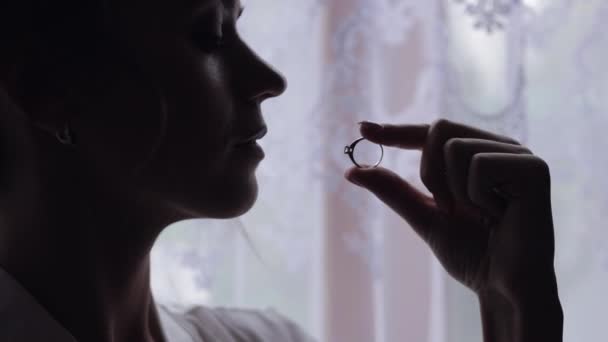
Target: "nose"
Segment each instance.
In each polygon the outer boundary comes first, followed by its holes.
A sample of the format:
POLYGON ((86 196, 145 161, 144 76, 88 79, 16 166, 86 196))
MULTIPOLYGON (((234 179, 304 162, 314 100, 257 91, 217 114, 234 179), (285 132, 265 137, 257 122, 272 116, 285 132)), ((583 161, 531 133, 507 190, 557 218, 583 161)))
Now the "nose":
POLYGON ((260 103, 269 98, 280 96, 287 89, 287 82, 284 76, 261 58, 252 50, 244 44, 245 51, 247 55, 247 61, 242 67, 243 74, 241 80, 243 83, 246 96, 252 100, 260 103))

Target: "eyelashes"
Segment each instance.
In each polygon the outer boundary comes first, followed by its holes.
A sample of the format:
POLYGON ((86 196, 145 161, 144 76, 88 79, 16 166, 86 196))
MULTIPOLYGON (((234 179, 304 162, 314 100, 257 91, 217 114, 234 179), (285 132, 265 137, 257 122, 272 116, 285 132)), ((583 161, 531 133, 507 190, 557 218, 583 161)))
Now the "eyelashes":
POLYGON ((206 53, 212 53, 222 48, 224 45, 223 20, 216 15, 207 15, 200 18, 194 22, 191 34, 191 38, 195 46, 202 51, 206 53))
POLYGON ((224 39, 223 34, 204 32, 196 32, 198 33, 193 33, 192 38, 195 46, 202 51, 206 53, 212 53, 217 51, 221 49, 224 45, 224 39))
POLYGON ((199 17, 194 23, 190 33, 193 43, 198 49, 204 53, 215 53, 221 51, 225 46, 237 44, 240 38, 236 27, 236 22, 229 21, 225 21, 221 14, 215 13, 211 13, 211 14, 199 17))
POLYGON ((222 1, 218 6, 214 6, 204 11, 196 13, 193 19, 190 35, 194 46, 204 53, 211 54, 219 52, 228 45, 232 45, 237 44, 240 39, 237 32, 236 23, 243 13, 244 9, 242 6, 234 19, 226 13, 222 1), (231 17, 231 19, 226 18, 231 17))

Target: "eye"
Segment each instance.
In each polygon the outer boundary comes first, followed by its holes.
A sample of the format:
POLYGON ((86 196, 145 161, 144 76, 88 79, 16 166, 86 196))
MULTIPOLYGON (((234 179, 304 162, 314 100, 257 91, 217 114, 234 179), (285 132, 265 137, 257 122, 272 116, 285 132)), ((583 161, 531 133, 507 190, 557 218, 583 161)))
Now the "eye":
POLYGON ((201 33, 202 32, 198 32, 193 34, 192 38, 196 46, 202 51, 208 53, 212 53, 220 49, 224 44, 224 39, 222 34, 205 32, 201 33))
POLYGON ((204 52, 211 53, 216 51, 224 45, 224 37, 220 23, 209 20, 201 20, 195 24, 192 30, 191 37, 195 46, 204 52))

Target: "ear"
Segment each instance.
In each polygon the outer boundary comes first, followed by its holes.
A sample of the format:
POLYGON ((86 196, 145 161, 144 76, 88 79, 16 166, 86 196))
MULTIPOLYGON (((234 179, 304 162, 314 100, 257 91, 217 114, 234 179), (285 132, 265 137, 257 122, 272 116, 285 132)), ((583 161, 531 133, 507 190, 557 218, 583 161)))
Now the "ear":
POLYGON ((70 97, 67 91, 65 95, 56 93, 50 94, 41 94, 25 96, 22 102, 22 108, 27 114, 31 125, 52 134, 63 128, 65 124, 69 119, 70 107, 74 107, 70 103, 70 97))
MULTIPOLYGON (((22 96, 18 98, 12 95, 0 82, 0 114, 2 117, 0 119, 0 146, 0 150, 7 148, 17 151, 25 156, 27 154, 21 151, 22 148, 32 148, 41 137, 45 142, 48 139, 56 139, 57 133, 65 129, 65 125, 68 119, 66 113, 68 113, 68 98, 64 96, 55 96, 51 95, 39 96, 22 96)), ((10 161, 2 160, 0 163, 10 163, 10 161)), ((0 154, 0 160, 3 158, 0 154)))
MULTIPOLYGON (((77 93, 74 86, 70 87, 64 77, 60 77, 60 82, 44 82, 34 73, 24 73, 20 63, 7 63, 0 65, 0 89, 1 93, 0 105, 15 108, 12 112, 18 112, 23 125, 27 125, 34 130, 34 134, 42 133, 46 135, 53 136, 60 130, 64 128, 70 114, 74 112, 74 102, 77 93)), ((8 109, 0 109, 0 113, 8 109)))
POLYGON ((33 172, 33 163, 35 155, 35 144, 33 138, 33 130, 30 117, 26 113, 9 94, 4 87, 4 84, 0 83, 0 175, 0 183, 3 190, 12 190, 21 185, 20 180, 24 180, 29 176, 25 173, 33 172))
POLYGON ((61 128, 62 122, 65 123, 65 119, 63 119, 65 115, 65 106, 58 100, 49 99, 49 100, 37 102, 34 106, 30 105, 26 107, 28 108, 30 122, 32 125, 49 133, 49 134, 53 134, 61 128))
POLYGON ((13 95, 14 93, 7 89, 4 82, 0 81, 0 129, 4 132, 12 130, 12 126, 19 126, 26 125, 29 121, 29 116, 27 115, 13 95))

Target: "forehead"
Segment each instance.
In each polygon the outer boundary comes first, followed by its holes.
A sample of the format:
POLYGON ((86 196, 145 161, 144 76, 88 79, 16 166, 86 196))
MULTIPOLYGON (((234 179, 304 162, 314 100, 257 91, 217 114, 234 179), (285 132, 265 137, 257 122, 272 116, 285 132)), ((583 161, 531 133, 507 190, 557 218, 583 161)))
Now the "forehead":
POLYGON ((213 7, 221 6, 228 10, 239 10, 242 6, 241 0, 183 0, 187 2, 187 7, 192 10, 199 10, 208 8, 213 7))
POLYGON ((242 6, 241 0, 126 0, 113 0, 111 8, 112 14, 118 16, 120 24, 118 27, 121 30, 127 29, 136 32, 145 32, 145 35, 161 32, 171 32, 175 30, 181 31, 191 23, 192 19, 201 15, 213 12, 220 11, 229 16, 234 16, 241 10, 242 6))

